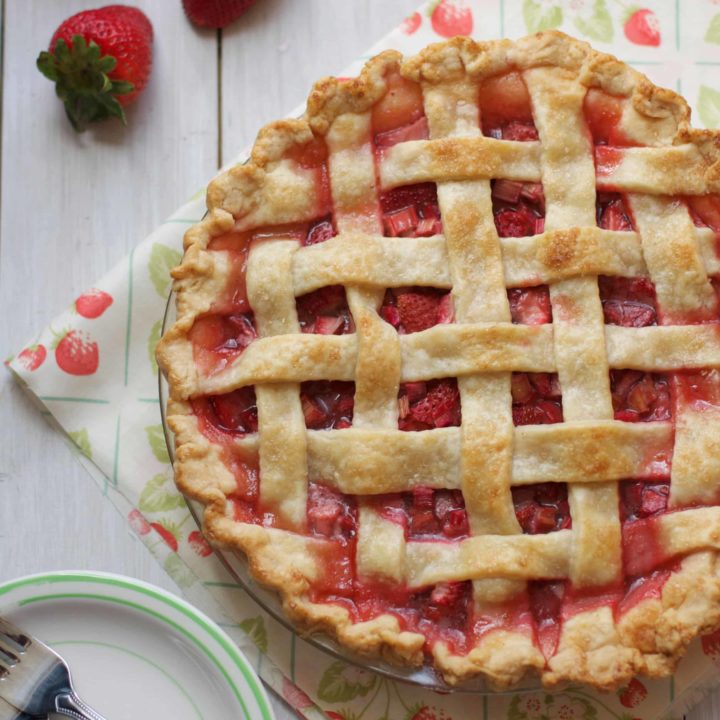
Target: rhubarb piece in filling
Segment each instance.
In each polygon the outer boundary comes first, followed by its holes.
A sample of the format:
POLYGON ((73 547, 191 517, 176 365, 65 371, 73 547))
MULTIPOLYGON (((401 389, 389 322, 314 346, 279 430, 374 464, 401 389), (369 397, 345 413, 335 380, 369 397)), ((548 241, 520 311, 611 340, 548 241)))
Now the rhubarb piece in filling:
POLYGON ((414 185, 403 186, 381 193, 380 202, 384 231, 388 237, 421 237, 430 236, 442 233, 442 226, 438 202, 436 185, 432 183, 423 183, 414 185))
POLYGON ((494 220, 499 237, 525 237, 539 234, 544 231, 545 216, 545 203, 543 189, 540 183, 503 180, 492 180, 492 196, 494 220))
POLYGON ((340 335, 354 332, 355 328, 353 319, 348 306, 345 289, 342 285, 324 287, 296 299, 299 324, 302 332, 326 335, 340 335))

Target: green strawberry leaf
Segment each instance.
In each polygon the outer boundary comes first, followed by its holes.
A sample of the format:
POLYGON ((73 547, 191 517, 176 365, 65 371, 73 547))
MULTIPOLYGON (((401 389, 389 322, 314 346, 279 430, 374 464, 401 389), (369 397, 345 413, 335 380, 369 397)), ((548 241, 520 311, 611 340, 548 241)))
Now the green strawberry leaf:
POLYGON ((261 615, 257 617, 247 619, 239 623, 240 628, 244 630, 261 652, 266 653, 268 648, 267 633, 265 626, 264 620, 261 615))
POLYGON ((702 85, 700 89, 697 104, 700 118, 703 124, 708 128, 712 129, 720 127, 720 92, 707 86, 702 85))
POLYGON ((175 491, 169 491, 164 488, 168 481, 164 474, 157 474, 146 485, 139 498, 138 507, 142 512, 153 513, 175 510, 174 509, 185 507, 185 501, 182 495, 175 491))
POLYGON ((622 25, 625 25, 635 13, 642 9, 642 7, 638 5, 630 5, 623 8, 621 12, 620 19, 622 25))
POLYGON ((155 355, 156 347, 160 339, 162 326, 162 320, 158 320, 153 326, 149 336, 147 345, 148 355, 153 375, 157 375, 158 369, 157 361, 155 355))
POLYGON ((336 703, 349 701, 359 696, 363 697, 373 688, 377 681, 378 677, 353 666, 349 666, 341 661, 336 661, 327 668, 320 681, 318 689, 318 697, 325 702, 336 703))
POLYGON ((607 8, 605 0, 595 0, 591 17, 585 17, 578 15, 574 18, 574 22, 579 31, 591 39, 602 42, 611 42, 613 38, 613 23, 612 18, 607 8))
POLYGON ((82 454, 92 460, 92 449, 88 434, 87 429, 83 428, 79 430, 68 432, 68 434, 71 439, 77 446, 82 454))
POLYGON ((171 283, 170 270, 180 264, 182 258, 181 254, 177 251, 159 243, 154 243, 152 249, 148 267, 151 280, 158 294, 164 298, 166 298, 169 292, 171 283))
POLYGON ((195 575, 191 572, 177 553, 173 553, 168 555, 163 564, 165 570, 179 587, 185 588, 189 587, 195 583, 197 579, 195 575))
POLYGON ((162 425, 145 426, 145 431, 150 445, 154 455, 160 463, 170 463, 170 459, 163 430, 162 425))
POLYGON ((714 15, 709 24, 704 38, 707 43, 720 44, 720 13, 714 15))
POLYGON ((558 5, 549 6, 544 7, 538 0, 524 0, 522 8, 523 15, 528 32, 532 33, 558 27, 563 23, 563 14, 562 7, 558 5))

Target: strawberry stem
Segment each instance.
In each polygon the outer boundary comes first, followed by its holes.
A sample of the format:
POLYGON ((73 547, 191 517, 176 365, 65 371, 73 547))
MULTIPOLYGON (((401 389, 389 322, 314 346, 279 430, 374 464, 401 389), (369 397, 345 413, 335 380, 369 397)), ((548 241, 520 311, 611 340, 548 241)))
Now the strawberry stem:
POLYGON ((76 132, 83 132, 89 123, 115 116, 126 125, 125 113, 116 96, 131 93, 135 89, 132 83, 120 80, 111 80, 108 75, 116 67, 116 59, 109 55, 101 55, 100 47, 93 41, 88 44, 82 35, 74 35, 70 47, 63 38, 58 39, 52 51, 44 51, 39 54, 36 63, 39 70, 43 75, 56 84, 56 94, 64 103, 66 114, 76 132))

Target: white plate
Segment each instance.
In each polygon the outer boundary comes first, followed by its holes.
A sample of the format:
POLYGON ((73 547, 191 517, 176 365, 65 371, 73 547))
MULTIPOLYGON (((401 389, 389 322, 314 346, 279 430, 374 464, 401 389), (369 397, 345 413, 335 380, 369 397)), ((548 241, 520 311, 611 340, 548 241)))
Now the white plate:
POLYGON ((154 586, 126 577, 101 573, 59 572, 31 576, 0 585, 0 613, 50 645, 68 661, 78 694, 99 712, 114 720, 156 720, 161 717, 180 720, 274 720, 274 715, 263 687, 250 664, 233 642, 213 621, 183 600, 154 586))

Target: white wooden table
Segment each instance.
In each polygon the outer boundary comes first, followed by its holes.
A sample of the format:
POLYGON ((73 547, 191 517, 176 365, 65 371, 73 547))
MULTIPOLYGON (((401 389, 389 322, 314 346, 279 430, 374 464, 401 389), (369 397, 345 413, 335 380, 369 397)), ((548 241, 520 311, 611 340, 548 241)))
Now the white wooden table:
MULTIPOLYGON (((49 83, 35 70, 35 58, 61 20, 81 9, 104 4, 99 0, 0 0, 4 8, 0 273, 0 358, 9 355, 115 263, 215 172, 217 167, 251 141, 261 124, 281 116, 303 100, 313 80, 342 68, 412 10, 420 0, 261 0, 219 40, 215 31, 197 31, 185 20, 179 0, 128 0, 148 13, 156 32, 153 77, 139 103, 128 111, 129 127, 108 123, 79 137, 73 133, 49 83)), ((0 374, 0 582, 24 574, 57 569, 92 569, 128 574, 178 592, 176 587, 93 484, 61 438, 49 426, 5 373, 0 374)), ((689 720, 716 720, 720 715, 719 692, 687 716, 689 720)), ((275 698, 278 720, 295 716, 275 698)))

